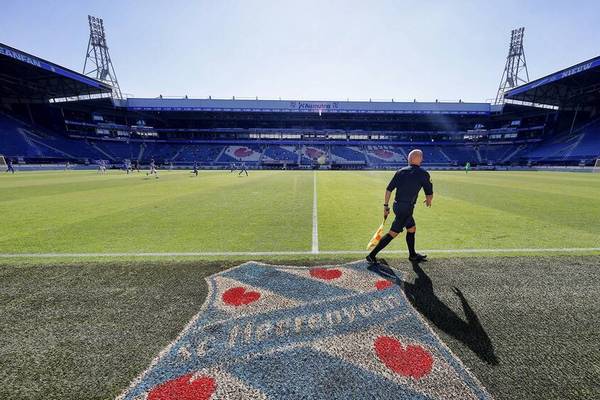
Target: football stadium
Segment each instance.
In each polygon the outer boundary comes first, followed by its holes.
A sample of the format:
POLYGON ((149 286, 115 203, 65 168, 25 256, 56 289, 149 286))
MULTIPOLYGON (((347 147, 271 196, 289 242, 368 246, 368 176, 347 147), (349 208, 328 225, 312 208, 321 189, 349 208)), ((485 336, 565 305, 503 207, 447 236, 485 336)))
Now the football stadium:
POLYGON ((484 102, 446 101, 260 99, 256 98, 133 97, 122 94, 108 48, 132 46, 131 40, 111 35, 108 45, 102 18, 89 16, 89 43, 83 69, 78 71, 7 43, 0 43, 0 373, 1 399, 600 399, 600 55, 547 75, 528 78, 523 27, 510 32, 509 50, 496 99, 484 102), (405 219, 400 197, 415 175, 396 175, 409 170, 427 174, 416 190, 424 190, 405 219))

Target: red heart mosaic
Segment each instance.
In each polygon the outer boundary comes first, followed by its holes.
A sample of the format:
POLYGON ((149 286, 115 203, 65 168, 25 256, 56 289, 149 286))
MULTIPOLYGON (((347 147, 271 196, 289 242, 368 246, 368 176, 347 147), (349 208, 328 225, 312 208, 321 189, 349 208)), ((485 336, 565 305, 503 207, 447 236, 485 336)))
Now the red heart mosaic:
POLYGON ((336 279, 342 276, 342 271, 338 269, 315 268, 311 268, 313 269, 310 269, 310 275, 316 278, 327 280, 331 280, 336 279))
POLYGON ((375 284, 375 288, 376 286, 377 290, 383 290, 388 288, 392 286, 393 284, 393 283, 387 280, 378 280, 375 284))
POLYGON ((243 287, 236 287, 229 289, 223 293, 222 297, 223 303, 233 306, 237 306, 246 305, 256 301, 261 297, 261 293, 254 291, 248 291, 243 287))
POLYGON ((432 368, 433 358, 431 354, 421 346, 417 345, 410 345, 404 348, 399 340, 391 337, 383 336, 379 336, 374 343, 375 351, 380 361, 393 371, 403 376, 412 377, 418 379, 430 373, 432 368))
POLYGON ((243 158, 247 157, 253 153, 255 152, 251 149, 244 147, 240 147, 234 151, 234 155, 237 157, 243 158))
POLYGON ((189 374, 176 378, 159 385, 152 389, 148 396, 148 400, 209 400, 214 393, 216 388, 216 383, 214 379, 210 377, 201 377, 192 381, 191 379, 194 374, 189 374))

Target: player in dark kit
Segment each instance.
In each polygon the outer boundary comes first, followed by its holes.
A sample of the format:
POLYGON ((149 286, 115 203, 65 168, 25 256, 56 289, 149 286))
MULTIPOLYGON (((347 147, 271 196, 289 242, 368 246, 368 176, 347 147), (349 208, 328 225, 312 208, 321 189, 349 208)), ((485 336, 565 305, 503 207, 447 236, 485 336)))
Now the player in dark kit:
POLYGON ((403 168, 397 171, 387 187, 384 200, 384 218, 388 217, 390 209, 388 204, 392 191, 396 190, 393 208, 395 218, 388 233, 382 237, 380 241, 366 258, 370 265, 374 265, 379 264, 375 256, 383 249, 405 228, 407 229, 406 241, 409 252, 409 260, 414 261, 424 261, 427 256, 419 254, 415 250, 415 239, 416 225, 413 215, 414 206, 418 196, 419 191, 423 189, 426 196, 425 203, 427 207, 431 207, 433 196, 433 186, 431 182, 429 173, 420 166, 423 159, 423 154, 421 150, 416 149, 409 152, 408 159, 409 166, 403 168))
POLYGON ((7 162, 7 168, 6 172, 9 173, 9 172, 13 174, 15 173, 15 168, 14 170, 13 164, 11 159, 8 159, 7 162))

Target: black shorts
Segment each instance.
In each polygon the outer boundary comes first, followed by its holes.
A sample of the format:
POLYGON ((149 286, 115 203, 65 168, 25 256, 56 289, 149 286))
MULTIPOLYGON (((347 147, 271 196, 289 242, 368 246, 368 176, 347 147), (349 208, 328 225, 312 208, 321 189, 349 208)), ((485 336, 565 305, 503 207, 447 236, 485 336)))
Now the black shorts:
POLYGON ((398 233, 402 232, 404 228, 410 228, 416 225, 413 215, 414 205, 409 203, 400 203, 394 202, 393 207, 395 218, 390 228, 390 230, 398 233))

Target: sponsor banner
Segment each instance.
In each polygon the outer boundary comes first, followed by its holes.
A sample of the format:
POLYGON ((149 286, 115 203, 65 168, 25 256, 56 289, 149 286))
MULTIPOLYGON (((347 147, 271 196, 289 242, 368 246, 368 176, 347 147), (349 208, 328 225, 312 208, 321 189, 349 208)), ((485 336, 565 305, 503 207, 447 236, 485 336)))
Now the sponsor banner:
POLYGON ((118 398, 123 399, 305 399, 309 398, 446 399, 490 399, 489 395, 477 380, 448 349, 424 322, 408 301, 402 289, 400 280, 392 282, 366 270, 366 263, 355 263, 332 267, 301 268, 268 265, 250 262, 207 278, 209 291, 205 304, 174 342, 161 352, 151 364, 118 398))

